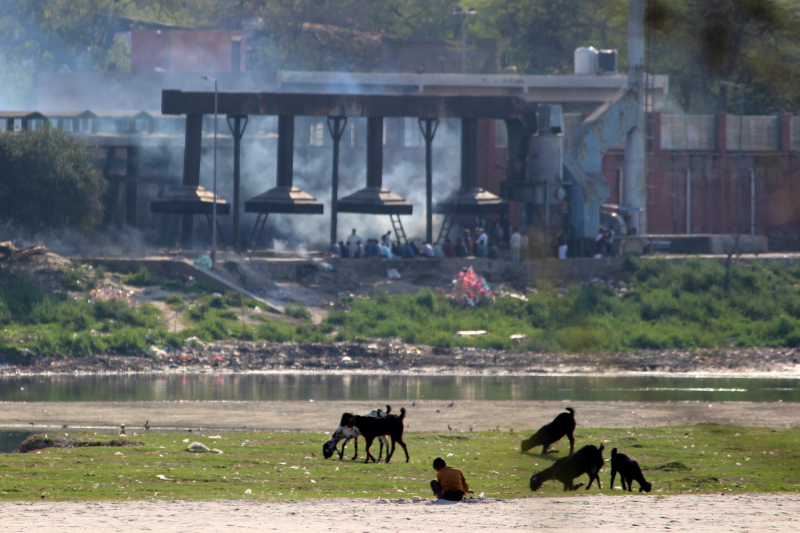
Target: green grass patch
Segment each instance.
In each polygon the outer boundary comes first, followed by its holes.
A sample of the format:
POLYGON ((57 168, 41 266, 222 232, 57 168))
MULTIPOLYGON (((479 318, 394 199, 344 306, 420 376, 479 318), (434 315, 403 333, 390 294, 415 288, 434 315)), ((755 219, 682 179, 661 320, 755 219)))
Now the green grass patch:
MULTIPOLYGON (((245 433, 204 434, 141 432, 135 437, 129 427, 129 440, 143 442, 145 446, 119 447, 50 448, 37 453, 0 455, 0 501, 73 501, 169 499, 287 499, 335 497, 377 498, 418 496, 429 497, 428 481, 435 476, 430 464, 437 455, 463 471, 474 491, 498 498, 534 497, 528 486, 529 477, 562 456, 569 443, 557 443, 560 455, 519 454, 520 434, 504 432, 448 433, 408 433, 405 438, 412 458, 409 464, 399 449, 390 464, 366 464, 350 461, 352 444, 347 448, 344 461, 322 459, 321 446, 329 434, 245 433), (197 441, 225 452, 196 454, 184 451, 189 442, 197 441)), ((601 473, 604 494, 622 494, 608 485, 610 448, 615 447, 639 462, 647 479, 654 485, 650 496, 691 493, 739 493, 799 492, 800 430, 700 425, 694 426, 629 429, 580 429, 576 434, 578 446, 605 441, 606 464, 601 473)), ((579 496, 599 492, 595 489, 564 493, 559 482, 547 482, 536 496, 579 496)), ((84 435, 83 440, 111 440, 119 437, 84 435)), ((359 452, 364 458, 363 441, 359 452)))
POLYGON ((399 338, 405 342, 442 346, 464 345, 485 348, 520 349, 561 352, 611 352, 647 349, 679 349, 725 347, 800 347, 800 268, 738 264, 727 267, 716 261, 691 259, 679 266, 659 259, 630 260, 627 265, 629 280, 621 285, 576 284, 564 289, 554 289, 544 283, 526 295, 527 301, 507 296, 500 296, 496 302, 465 308, 457 307, 443 295, 424 288, 416 294, 395 296, 381 292, 368 298, 349 298, 328 314, 325 324, 347 327, 347 338, 399 338), (454 337, 459 330, 485 330, 487 335, 472 338, 454 337), (513 334, 525 334, 529 340, 516 346, 508 337, 513 334))
MULTIPOLYGON (((726 347, 800 347, 800 268, 737 264, 727 267, 716 261, 691 259, 679 266, 657 259, 627 261, 626 283, 610 285, 580 284, 555 290, 544 282, 526 294, 527 300, 501 295, 496 301, 462 309, 443 294, 426 288, 415 294, 395 295, 380 292, 368 297, 346 297, 330 310, 321 325, 311 324, 311 313, 300 304, 285 304, 286 314, 308 323, 295 326, 261 318, 262 324, 241 326, 241 312, 259 307, 259 302, 234 292, 216 296, 199 284, 191 288, 173 281, 162 286, 180 293, 167 296, 167 302, 175 311, 183 305, 182 317, 189 325, 184 338, 195 335, 207 341, 241 339, 283 342, 367 341, 377 338, 397 338, 405 342, 442 347, 468 346, 499 349, 560 352, 608 353, 652 349, 657 350, 726 347), (455 337, 461 330, 485 330, 485 336, 455 337), (516 344, 509 337, 522 333, 528 340, 516 344), (192 294, 186 300, 179 294, 192 294)), ((34 281, 23 276, 7 275, 0 277, 0 323, 5 331, 0 349, 28 347, 38 354, 69 356, 119 348, 130 354, 147 347, 150 340, 167 336, 163 317, 153 308, 143 306, 132 312, 110 303, 87 304, 87 295, 44 293, 34 281), (97 334, 114 338, 89 339, 97 334)), ((90 270, 68 269, 61 276, 62 285, 70 291, 88 290, 97 278, 90 270)), ((123 282, 142 285, 157 281, 145 269, 124 278, 123 282)))

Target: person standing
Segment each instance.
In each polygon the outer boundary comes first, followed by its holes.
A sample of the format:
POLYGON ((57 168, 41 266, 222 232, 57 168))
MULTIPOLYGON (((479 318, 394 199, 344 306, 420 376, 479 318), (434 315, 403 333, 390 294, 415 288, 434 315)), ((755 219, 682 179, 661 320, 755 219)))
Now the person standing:
POLYGON ((606 238, 605 233, 602 227, 598 229, 598 233, 594 240, 595 244, 595 253, 594 258, 602 258, 605 245, 605 240, 606 238))
POLYGON ((575 228, 571 226, 568 233, 566 241, 567 247, 567 257, 572 258, 577 256, 577 236, 575 228))
POLYGON ((488 236, 484 230, 482 229, 478 229, 478 233, 477 244, 480 245, 484 245, 488 246, 488 236))
POLYGON ((383 246, 388 247, 392 246, 391 245, 391 230, 388 230, 382 237, 382 242, 383 246))
POLYGON ((358 242, 362 241, 361 237, 357 235, 356 229, 352 229, 352 232, 350 236, 348 236, 347 240, 347 244, 350 245, 355 246, 358 242))
POLYGON ((566 259, 567 257, 568 246, 567 241, 567 235, 563 230, 558 233, 558 259, 566 259))
POLYGON ((516 227, 514 227, 509 241, 509 245, 511 250, 513 262, 520 262, 520 256, 521 236, 518 231, 516 227))
POLYGON ((449 238, 446 238, 444 245, 442 247, 443 252, 446 257, 451 258, 456 256, 455 249, 455 243, 451 242, 449 238))
POLYGON ((466 257, 470 254, 465 243, 465 239, 461 238, 455 247, 455 256, 461 258, 466 257))
POLYGON ((450 501, 462 501, 466 493, 473 493, 468 484, 463 474, 459 469, 447 466, 443 458, 437 457, 433 462, 433 469, 437 472, 436 479, 431 481, 430 485, 433 492, 437 499, 442 499, 450 501))

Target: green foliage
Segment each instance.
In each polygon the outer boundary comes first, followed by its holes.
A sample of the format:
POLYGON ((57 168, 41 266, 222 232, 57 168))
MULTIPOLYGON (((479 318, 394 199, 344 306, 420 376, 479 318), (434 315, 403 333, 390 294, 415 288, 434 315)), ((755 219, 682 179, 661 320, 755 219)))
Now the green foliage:
MULTIPOLYGON (((347 338, 398 338, 404 341, 441 347, 463 345, 490 348, 514 349, 510 334, 525 334, 529 341, 518 346, 523 349, 574 352, 609 352, 630 350, 741 346, 799 346, 800 340, 800 270, 736 264, 728 268, 715 261, 690 259, 680 266, 660 259, 647 259, 631 263, 631 282, 620 291, 589 284, 571 286, 568 290, 552 290, 545 284, 529 294, 527 303, 512 297, 499 297, 495 303, 471 308, 460 308, 426 288, 413 295, 394 296, 379 292, 371 298, 358 298, 349 303, 350 311, 331 310, 323 323, 329 326, 346 327, 347 338), (460 330, 486 330, 486 336, 454 337, 460 330)), ((344 339, 344 330, 340 328, 339 336, 344 339)))
POLYGON ((756 2, 733 0, 655 0, 649 4, 646 17, 649 31, 648 44, 652 71, 670 75, 670 92, 685 111, 695 113, 724 111, 739 113, 739 88, 720 86, 717 80, 744 84, 744 114, 768 114, 786 111, 795 112, 800 104, 795 88, 800 75, 796 57, 800 44, 800 12, 796 3, 783 0, 756 2))
POLYGON ((13 133, 0 132, 0 166, 3 170, 3 178, 0 182, 0 223, 7 224, 21 229, 32 235, 42 231, 59 230, 69 226, 87 232, 101 219, 103 209, 101 199, 105 181, 91 166, 89 146, 81 140, 46 125, 34 131, 13 133))
POLYGON ((287 302, 284 306, 284 313, 288 316, 301 320, 308 322, 312 322, 312 316, 310 311, 306 307, 301 304, 291 302, 287 302))
POLYGON ((159 285, 161 281, 159 278, 151 274, 146 267, 141 267, 138 272, 129 274, 122 278, 122 284, 139 287, 143 287, 159 285))
POLYGON ((171 306, 179 306, 184 305, 184 299, 179 295, 175 294, 171 294, 165 298, 165 303, 171 306))

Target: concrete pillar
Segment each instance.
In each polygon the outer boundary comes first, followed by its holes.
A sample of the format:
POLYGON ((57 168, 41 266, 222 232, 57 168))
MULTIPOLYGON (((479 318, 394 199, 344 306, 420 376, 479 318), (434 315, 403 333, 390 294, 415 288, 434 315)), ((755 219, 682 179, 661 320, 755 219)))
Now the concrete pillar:
MULTIPOLYGON (((186 120, 184 158, 184 167, 183 186, 199 186, 200 182, 201 148, 203 115, 187 115, 186 120)), ((193 232, 193 215, 185 214, 182 218, 182 233, 181 240, 183 246, 190 246, 193 232)))
POLYGON ((470 190, 477 187, 477 176, 478 120, 470 118, 463 118, 461 128, 461 179, 460 190, 470 190))
POLYGON ((202 127, 203 115, 187 115, 186 119, 185 142, 184 167, 183 186, 199 186, 200 182, 201 138, 202 140, 202 127))
POLYGON ((629 0, 628 47, 628 87, 639 87, 636 105, 636 126, 627 133, 625 146, 624 191, 624 204, 640 208, 638 219, 634 216, 632 221, 639 234, 647 234, 647 185, 645 161, 645 134, 644 107, 645 87, 643 82, 644 46, 644 0, 629 0))
POLYGON ((278 137, 277 160, 277 177, 276 182, 278 187, 286 187, 291 188, 293 185, 293 166, 294 144, 294 121, 295 117, 291 115, 282 115, 278 117, 278 137))
POLYGON ((383 117, 369 117, 367 120, 367 187, 382 189, 383 142, 383 117))
POLYGON ((136 227, 138 224, 138 147, 129 146, 127 149, 126 168, 126 224, 136 227))

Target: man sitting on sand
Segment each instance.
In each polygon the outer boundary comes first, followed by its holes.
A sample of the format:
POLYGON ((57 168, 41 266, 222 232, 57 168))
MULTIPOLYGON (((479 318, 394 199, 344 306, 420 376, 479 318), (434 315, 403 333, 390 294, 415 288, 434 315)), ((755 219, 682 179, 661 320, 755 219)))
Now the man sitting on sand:
POLYGON ((456 468, 447 466, 445 462, 442 458, 438 457, 433 461, 433 468, 437 471, 436 479, 431 481, 431 487, 436 498, 452 501, 461 501, 467 492, 472 493, 461 471, 456 468))

